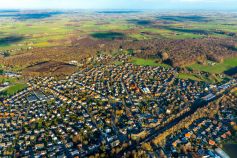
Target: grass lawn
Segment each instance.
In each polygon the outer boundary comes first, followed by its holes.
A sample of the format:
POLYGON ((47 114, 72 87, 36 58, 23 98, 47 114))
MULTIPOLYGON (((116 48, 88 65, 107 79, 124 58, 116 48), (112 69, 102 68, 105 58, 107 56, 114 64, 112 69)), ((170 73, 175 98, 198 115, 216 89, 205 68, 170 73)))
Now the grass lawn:
POLYGON ((8 82, 12 83, 16 82, 17 79, 16 78, 12 78, 0 77, 0 83, 8 82))
POLYGON ((7 95, 13 95, 18 92, 22 90, 27 87, 27 84, 23 83, 15 83, 17 84, 13 85, 7 89, 5 91, 7 95))
POLYGON ((117 65, 122 65, 124 63, 120 61, 115 61, 114 64, 117 65))
POLYGON ((161 63, 156 63, 156 60, 154 59, 149 59, 137 58, 133 58, 132 61, 132 63, 136 65, 147 66, 158 66, 167 67, 165 68, 170 67, 169 65, 161 63))
POLYGON ((186 80, 190 79, 191 80, 201 81, 201 79, 196 76, 197 75, 191 74, 180 73, 179 75, 178 73, 178 78, 186 80))
POLYGON ((233 58, 231 58, 225 59, 223 63, 217 63, 213 66, 208 65, 194 64, 188 67, 194 70, 197 70, 211 73, 215 73, 217 74, 222 73, 227 70, 232 68, 237 67, 237 57, 233 58))
POLYGON ((213 75, 208 76, 208 77, 196 74, 192 74, 180 73, 179 75, 178 73, 178 78, 186 80, 190 80, 188 79, 198 81, 203 81, 208 83, 212 83, 221 82, 222 80, 220 77, 213 75))

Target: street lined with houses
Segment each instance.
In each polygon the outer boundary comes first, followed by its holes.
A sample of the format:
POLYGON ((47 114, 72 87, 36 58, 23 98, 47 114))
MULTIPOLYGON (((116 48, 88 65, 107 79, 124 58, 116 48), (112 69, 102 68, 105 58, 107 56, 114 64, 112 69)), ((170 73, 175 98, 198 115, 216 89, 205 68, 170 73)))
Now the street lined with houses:
MULTIPOLYGON (((146 66, 137 66, 126 62, 125 65, 100 65, 89 68, 85 68, 63 79, 59 79, 54 77, 40 77, 29 80, 28 84, 28 88, 4 100, 3 104, 0 108, 0 152, 1 156, 29 157, 29 155, 36 157, 42 157, 46 156, 55 157, 84 157, 98 154, 110 156, 125 157, 129 155, 132 151, 141 150, 144 144, 150 144, 154 147, 152 153, 150 150, 139 154, 158 155, 162 153, 168 157, 176 153, 175 149, 166 148, 167 143, 162 146, 152 143, 155 139, 181 122, 195 113, 201 108, 206 106, 222 97, 224 95, 229 94, 230 89, 236 87, 236 80, 232 79, 222 84, 215 85, 211 85, 207 83, 190 80, 184 80, 177 78, 177 70, 174 68, 170 68, 146 66)), ((229 125, 219 133, 222 134, 231 130, 229 125)), ((205 150, 201 155, 210 155, 209 150, 205 150)), ((204 121, 208 118, 200 118, 195 121, 204 121)), ((188 143, 187 139, 185 141, 179 143, 188 143)), ((230 119, 234 119, 234 114, 230 119)))

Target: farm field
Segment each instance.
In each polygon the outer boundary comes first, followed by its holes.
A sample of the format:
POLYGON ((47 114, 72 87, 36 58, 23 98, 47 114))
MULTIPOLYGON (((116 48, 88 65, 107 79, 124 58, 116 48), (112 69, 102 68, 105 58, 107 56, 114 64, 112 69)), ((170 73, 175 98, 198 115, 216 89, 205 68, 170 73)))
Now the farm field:
MULTIPOLYGON (((116 11, 62 11, 44 10, 26 11, 0 12, 0 49, 0 64, 13 71, 32 73, 29 68, 46 61, 68 63, 72 60, 80 61, 86 57, 91 57, 99 52, 108 53, 119 52, 120 49, 129 50, 133 50, 131 62, 136 65, 149 66, 160 66, 167 67, 172 66, 177 67, 191 63, 197 63, 197 59, 204 56, 210 56, 209 52, 215 52, 214 56, 220 57, 225 59, 223 63, 219 63, 215 61, 215 65, 211 66, 209 65, 193 64, 186 67, 194 70, 217 74, 222 73, 231 74, 236 72, 237 63, 236 50, 236 46, 232 46, 237 39, 237 23, 235 18, 236 14, 215 13, 207 12, 200 13, 184 12, 163 12, 141 11, 122 12, 116 11), (161 62, 160 55, 163 51, 168 52, 169 62, 161 62), (201 51, 195 54, 201 45, 201 51), (231 59, 230 56, 236 56, 231 59)), ((180 78, 185 79, 199 80, 207 82, 213 82, 222 81, 218 78, 207 78, 193 74, 186 74, 184 73, 179 75, 180 78)), ((121 61, 114 64, 120 65, 121 61)))
POLYGON ((222 73, 232 68, 233 68, 237 67, 237 58, 228 58, 230 59, 225 59, 223 63, 215 63, 215 65, 211 66, 213 65, 207 65, 195 64, 188 67, 192 69, 194 70, 205 71, 205 72, 214 73, 219 74, 217 73, 222 73))
POLYGON ((66 74, 66 73, 70 74, 76 71, 76 67, 72 65, 63 63, 61 62, 54 62, 50 61, 52 62, 45 62, 39 63, 35 65, 28 67, 23 71, 23 73, 25 76, 30 75, 38 76, 51 75, 55 75, 66 74))
POLYGON ((220 37, 229 38, 228 32, 237 32, 236 26, 237 24, 236 20, 230 15, 225 15, 226 17, 224 21, 217 18, 218 16, 214 14, 203 13, 199 16, 195 16, 190 13, 183 13, 183 15, 169 13, 141 12, 132 12, 125 15, 121 13, 93 12, 58 12, 52 11, 44 12, 40 11, 31 13, 18 11, 20 12, 14 13, 0 12, 0 29, 2 30, 0 36, 0 50, 25 49, 35 47, 49 47, 61 45, 70 45, 70 42, 74 39, 81 38, 87 36, 93 37, 98 39, 104 39, 103 36, 96 36, 96 34, 101 33, 107 34, 105 39, 110 39, 109 34, 112 38, 114 33, 123 34, 124 37, 136 40, 143 40, 157 38, 179 39, 202 38, 209 36, 210 37, 220 37))

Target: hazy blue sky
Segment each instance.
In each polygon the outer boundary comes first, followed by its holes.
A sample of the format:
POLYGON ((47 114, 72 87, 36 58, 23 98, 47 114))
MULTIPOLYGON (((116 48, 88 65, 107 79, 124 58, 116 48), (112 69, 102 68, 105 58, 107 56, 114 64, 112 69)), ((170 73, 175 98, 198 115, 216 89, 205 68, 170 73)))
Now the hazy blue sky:
POLYGON ((52 9, 56 8, 73 9, 219 9, 223 10, 228 9, 237 9, 237 0, 0 0, 0 8, 9 9, 9 8, 32 9, 41 9, 45 8, 47 9, 52 8, 52 9))

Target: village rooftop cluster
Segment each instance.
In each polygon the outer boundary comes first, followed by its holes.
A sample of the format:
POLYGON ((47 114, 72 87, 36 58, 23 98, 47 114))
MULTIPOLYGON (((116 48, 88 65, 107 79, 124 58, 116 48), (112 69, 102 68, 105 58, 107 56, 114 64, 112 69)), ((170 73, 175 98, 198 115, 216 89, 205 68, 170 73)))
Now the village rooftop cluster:
MULTIPOLYGON (((57 79, 53 77, 40 77, 29 80, 28 84, 28 88, 4 100, 3 104, 0 108, 0 156, 31 157, 42 157, 47 155, 49 157, 83 157, 103 152, 109 153, 115 148, 120 148, 125 151, 127 147, 139 142, 154 135, 154 131, 174 121, 178 117, 183 115, 190 110, 197 100, 200 100, 208 102, 214 99, 228 88, 236 85, 236 80, 230 80, 229 82, 219 85, 212 85, 202 82, 188 80, 184 80, 177 78, 177 70, 174 68, 169 68, 146 66, 138 66, 127 63, 123 65, 100 65, 86 68, 62 79, 57 79)), ((177 151, 176 146, 181 142, 186 144, 189 143, 189 139, 195 135, 198 144, 218 142, 219 139, 231 135, 229 127, 222 122, 225 121, 217 117, 216 120, 198 120, 188 128, 179 133, 172 135, 167 144, 163 148, 167 157, 171 153, 177 151), (218 129, 211 135, 207 137, 207 132, 214 129, 218 129), (183 134, 184 138, 179 139, 183 134), (173 147, 165 148, 172 145, 173 147)), ((199 152, 203 152, 200 148, 199 152)))

